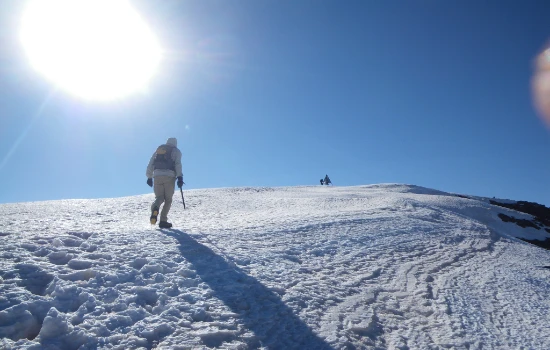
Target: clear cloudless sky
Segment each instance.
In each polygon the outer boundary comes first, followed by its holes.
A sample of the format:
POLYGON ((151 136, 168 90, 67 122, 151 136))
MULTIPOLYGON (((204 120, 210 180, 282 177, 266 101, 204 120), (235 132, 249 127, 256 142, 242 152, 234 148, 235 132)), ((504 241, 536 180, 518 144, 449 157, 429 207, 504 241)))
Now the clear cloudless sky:
POLYGON ((4 0, 0 14, 0 203, 75 198, 98 198, 136 195, 152 192, 146 184, 145 168, 154 150, 169 137, 177 137, 182 156, 185 189, 245 186, 319 185, 319 179, 328 174, 336 186, 399 182, 466 194, 534 201, 550 206, 550 133, 533 108, 530 84, 534 59, 550 38, 550 2, 497 0, 479 1, 397 0, 377 1, 353 0, 196 0, 130 1, 156 34, 165 52, 157 74, 152 78, 146 92, 111 102, 86 102, 56 89, 30 66, 18 38, 23 0, 4 0))

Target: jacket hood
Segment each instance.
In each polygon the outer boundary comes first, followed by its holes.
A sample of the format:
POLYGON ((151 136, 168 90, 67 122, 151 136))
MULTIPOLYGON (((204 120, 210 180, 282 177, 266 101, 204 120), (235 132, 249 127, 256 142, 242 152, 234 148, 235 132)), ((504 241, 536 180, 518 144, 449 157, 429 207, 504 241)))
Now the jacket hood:
POLYGON ((166 144, 171 145, 175 147, 177 147, 177 139, 175 138, 168 138, 167 142, 166 143, 166 144))

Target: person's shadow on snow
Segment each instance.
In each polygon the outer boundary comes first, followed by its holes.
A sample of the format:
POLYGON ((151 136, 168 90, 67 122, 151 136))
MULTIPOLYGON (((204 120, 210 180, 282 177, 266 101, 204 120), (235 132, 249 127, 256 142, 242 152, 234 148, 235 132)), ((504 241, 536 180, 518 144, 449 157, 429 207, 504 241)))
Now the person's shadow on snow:
MULTIPOLYGON (((193 265, 201 279, 213 290, 215 296, 240 317, 240 320, 246 328, 254 332, 255 337, 241 340, 246 342, 252 348, 265 347, 269 349, 333 349, 328 344, 314 333, 288 306, 284 304, 280 297, 254 278, 246 274, 232 263, 228 262, 222 257, 184 232, 175 229, 162 231, 178 240, 182 256, 193 265)), ((211 340, 203 339, 205 345, 213 347, 222 345, 219 340, 211 340)))

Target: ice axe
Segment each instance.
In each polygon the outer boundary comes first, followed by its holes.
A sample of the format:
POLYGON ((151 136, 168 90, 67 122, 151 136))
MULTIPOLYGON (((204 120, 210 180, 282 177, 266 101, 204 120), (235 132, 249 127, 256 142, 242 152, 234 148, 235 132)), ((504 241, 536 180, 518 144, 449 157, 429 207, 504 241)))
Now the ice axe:
POLYGON ((182 197, 182 201, 183 203, 184 209, 186 209, 185 202, 183 194, 183 192, 182 188, 180 188, 180 192, 182 197))

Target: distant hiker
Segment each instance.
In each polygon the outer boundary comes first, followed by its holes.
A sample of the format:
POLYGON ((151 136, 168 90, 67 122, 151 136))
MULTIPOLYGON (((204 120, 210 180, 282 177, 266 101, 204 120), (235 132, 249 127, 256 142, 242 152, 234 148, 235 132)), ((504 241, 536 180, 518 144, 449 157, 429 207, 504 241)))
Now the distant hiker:
POLYGON ((151 158, 146 170, 147 182, 149 186, 154 188, 155 200, 151 207, 151 214, 150 221, 152 225, 156 224, 160 206, 164 203, 160 216, 159 228, 169 228, 173 226, 168 221, 167 216, 172 203, 172 199, 175 189, 175 183, 177 177, 177 186, 181 189, 184 183, 182 175, 181 152, 177 147, 177 138, 169 138, 165 144, 159 146, 151 158))
POLYGON ((326 185, 332 184, 330 179, 327 174, 324 179, 325 186, 326 185))
POLYGON ((324 185, 324 180, 322 179, 320 179, 320 184, 323 185, 324 185))

